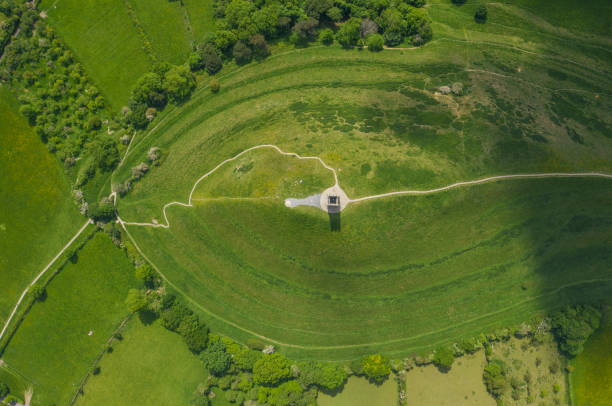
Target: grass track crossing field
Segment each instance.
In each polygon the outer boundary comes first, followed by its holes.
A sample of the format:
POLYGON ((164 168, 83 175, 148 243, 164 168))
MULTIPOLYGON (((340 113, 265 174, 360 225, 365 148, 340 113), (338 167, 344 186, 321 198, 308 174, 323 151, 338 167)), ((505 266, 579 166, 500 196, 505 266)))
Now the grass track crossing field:
POLYGON ((79 398, 76 405, 122 405, 151 404, 186 405, 199 384, 204 382, 208 374, 200 360, 188 350, 180 336, 161 327, 158 322, 148 325, 143 324, 138 317, 134 317, 123 332, 123 340, 115 342, 113 352, 105 355, 99 364, 101 371, 99 375, 91 377, 85 387, 85 394, 79 398))
POLYGON ((10 367, 14 368, 33 385, 35 402, 46 404, 67 404, 90 365, 103 348, 111 333, 127 314, 124 302, 128 289, 136 284, 133 266, 119 249, 114 246, 108 237, 98 232, 79 252, 77 261, 66 265, 47 287, 47 297, 43 302, 35 303, 12 339, 3 355, 3 359, 10 367), (90 337, 88 331, 94 331, 90 337))
POLYGON ((25 287, 56 254, 79 228, 83 221, 70 196, 70 189, 62 170, 54 156, 48 153, 44 145, 34 133, 17 109, 17 102, 7 88, 0 87, 0 208, 0 311, 0 325, 3 325, 25 287))

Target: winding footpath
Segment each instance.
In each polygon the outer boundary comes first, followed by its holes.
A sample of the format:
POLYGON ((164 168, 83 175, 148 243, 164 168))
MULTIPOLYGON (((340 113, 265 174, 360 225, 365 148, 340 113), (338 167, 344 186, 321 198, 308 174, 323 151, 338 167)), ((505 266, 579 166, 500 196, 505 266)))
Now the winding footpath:
POLYGON ((14 307, 9 317, 5 323, 1 332, 0 333, 0 340, 2 339, 12 319, 16 313, 18 308, 26 295, 30 288, 38 282, 38 281, 57 260, 70 246, 82 233, 89 225, 94 223, 90 218, 85 223, 80 229, 62 249, 58 253, 43 269, 30 283, 25 289, 14 307))
MULTIPOLYGON (((343 204, 342 210, 350 204, 370 200, 402 195, 424 195, 437 193, 457 188, 471 186, 491 182, 504 180, 523 179, 594 177, 612 179, 612 174, 597 172, 580 172, 576 173, 568 172, 553 172, 551 173, 534 173, 501 175, 488 177, 469 181, 463 181, 436 188, 425 190, 403 190, 355 198, 347 197, 346 205, 343 204)), ((314 156, 302 156, 293 152, 285 152, 275 145, 269 144, 261 144, 246 149, 232 157, 223 161, 196 180, 189 194, 187 202, 172 201, 164 205, 162 209, 164 223, 150 222, 132 222, 123 220, 117 213, 117 221, 123 226, 138 226, 164 228, 169 228, 170 224, 167 214, 167 208, 172 206, 193 207, 193 201, 198 199, 194 199, 193 195, 198 185, 204 180, 220 168, 226 164, 237 159, 243 155, 254 150, 263 149, 272 149, 285 156, 291 156, 301 160, 316 160, 325 168, 332 172, 334 177, 335 183, 330 189, 335 189, 344 193, 340 188, 336 169, 325 163, 320 157, 314 156)), ((116 206, 116 192, 113 192, 110 197, 114 199, 116 206)), ((320 207, 325 210, 324 206, 320 207)))

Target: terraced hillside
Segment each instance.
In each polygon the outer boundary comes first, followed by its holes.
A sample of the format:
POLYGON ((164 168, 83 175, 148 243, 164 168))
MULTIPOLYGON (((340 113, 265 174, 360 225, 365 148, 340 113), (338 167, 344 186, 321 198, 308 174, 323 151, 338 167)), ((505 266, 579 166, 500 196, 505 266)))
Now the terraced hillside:
MULTIPOLYGON (((314 208, 287 209, 282 203, 286 197, 304 197, 333 185, 330 172, 315 164, 298 167, 293 158, 279 156, 273 165, 275 152, 259 150, 242 155, 202 181, 193 192, 193 207, 170 207, 167 212, 170 228, 127 225, 134 240, 169 282, 203 312, 214 329, 243 340, 255 334, 283 347, 296 357, 342 359, 373 351, 404 354, 512 323, 573 301, 599 300, 611 292, 609 265, 612 248, 612 182, 608 179, 568 179, 510 180, 420 197, 396 197, 352 204, 341 215, 341 233, 329 233, 328 215, 314 208)), ((146 134, 138 135, 123 166, 113 176, 115 186, 129 177, 130 168, 142 162, 151 147, 160 147, 165 158, 117 202, 119 215, 126 222, 164 223, 162 207, 173 200, 186 203, 196 180, 223 161, 257 144, 275 144, 284 151, 319 157, 337 171, 340 185, 351 198, 406 189, 427 189, 488 176, 521 173, 582 172, 612 172, 612 131, 609 39, 596 28, 591 32, 563 29, 524 8, 509 4, 490 4, 490 21, 484 25, 473 23, 473 4, 457 7, 445 2, 434 2, 428 7, 434 21, 435 39, 423 48, 386 50, 381 53, 317 46, 276 54, 266 60, 221 75, 221 91, 217 95, 202 87, 186 104, 166 112, 146 134), (462 83, 461 94, 441 94, 440 86, 462 83)))

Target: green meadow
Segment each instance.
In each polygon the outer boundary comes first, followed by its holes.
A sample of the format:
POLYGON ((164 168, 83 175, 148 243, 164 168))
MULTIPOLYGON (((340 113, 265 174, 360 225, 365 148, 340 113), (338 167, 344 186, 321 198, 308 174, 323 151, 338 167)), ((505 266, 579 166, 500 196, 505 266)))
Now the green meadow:
POLYGON ((98 365, 102 371, 97 375, 90 377, 83 395, 79 397, 76 405, 122 405, 151 404, 186 405, 199 384, 204 382, 208 374, 200 360, 188 350, 180 336, 161 327, 158 322, 144 324, 138 317, 134 317, 122 332, 123 339, 114 341, 112 353, 105 354, 98 365))
POLYGON ((34 401, 38 404, 68 404, 93 361, 103 349, 111 334, 127 314, 124 302, 128 289, 135 286, 134 269, 123 252, 114 246, 108 237, 101 233, 96 233, 77 254, 76 258, 67 264, 46 288, 46 298, 34 305, 16 332, 3 355, 3 361, 34 389, 34 401))
POLYGON ((380 385, 376 385, 371 383, 364 378, 351 377, 346 382, 341 392, 332 396, 324 393, 320 393, 317 399, 318 406, 367 406, 371 405, 390 406, 395 405, 397 401, 397 385, 393 379, 389 379, 380 385))
POLYGON ((3 325, 22 292, 33 278, 43 269, 84 223, 85 219, 79 215, 76 205, 72 201, 70 187, 64 176, 62 168, 19 113, 17 102, 7 88, 0 87, 0 208, 0 278, 0 325, 3 325))

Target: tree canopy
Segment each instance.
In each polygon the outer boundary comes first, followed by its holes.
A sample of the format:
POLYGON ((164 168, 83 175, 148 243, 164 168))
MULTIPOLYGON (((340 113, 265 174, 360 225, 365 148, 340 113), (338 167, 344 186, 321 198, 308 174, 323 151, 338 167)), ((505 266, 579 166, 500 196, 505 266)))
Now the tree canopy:
POLYGON ((551 319, 552 329, 559 344, 560 350, 569 356, 574 357, 583 351, 584 344, 594 331, 599 327, 601 319, 601 313, 595 308, 591 306, 582 306, 578 305, 573 307, 568 306, 564 309, 553 314, 551 319))
POLYGON ((289 361, 283 355, 276 353, 272 354, 263 354, 255 363, 253 367, 253 374, 254 382, 261 385, 270 386, 276 385, 282 381, 289 378, 291 374, 289 361))

